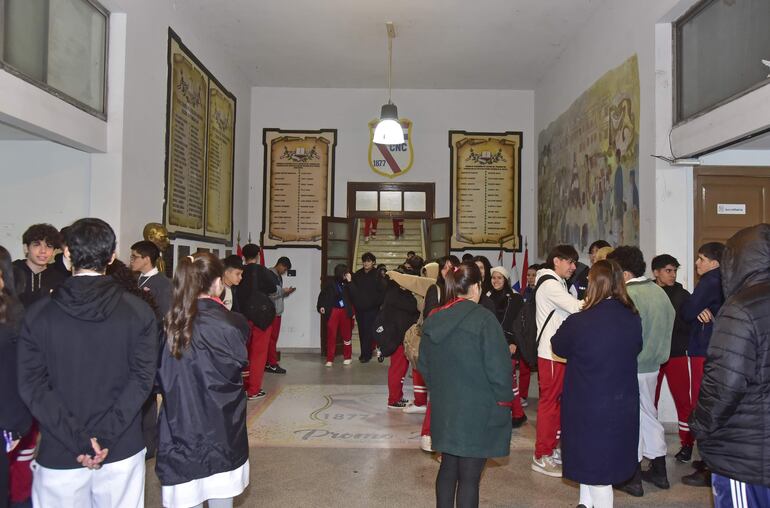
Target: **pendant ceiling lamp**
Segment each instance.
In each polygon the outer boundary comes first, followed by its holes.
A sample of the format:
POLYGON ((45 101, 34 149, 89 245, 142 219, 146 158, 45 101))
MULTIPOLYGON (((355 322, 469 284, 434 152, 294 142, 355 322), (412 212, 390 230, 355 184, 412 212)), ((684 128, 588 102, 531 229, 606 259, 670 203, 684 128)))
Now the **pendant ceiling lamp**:
POLYGON ((392 103, 391 96, 392 60, 392 42, 395 37, 395 30, 392 22, 386 22, 386 26, 388 37, 388 102, 382 106, 380 120, 374 131, 373 138, 373 143, 389 145, 403 144, 405 142, 403 129, 398 120, 398 113, 396 105, 392 103))

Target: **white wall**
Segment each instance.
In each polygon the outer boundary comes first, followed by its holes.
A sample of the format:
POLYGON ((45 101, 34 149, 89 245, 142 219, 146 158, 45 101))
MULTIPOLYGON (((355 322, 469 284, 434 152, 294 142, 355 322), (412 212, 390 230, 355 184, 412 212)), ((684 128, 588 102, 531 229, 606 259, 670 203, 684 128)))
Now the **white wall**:
MULTIPOLYGON (((413 121, 414 165, 409 172, 394 180, 402 182, 436 182, 436 216, 446 216, 449 212, 449 160, 448 131, 453 129, 492 132, 510 130, 523 132, 522 168, 522 234, 532 238, 534 226, 534 185, 532 172, 534 166, 533 93, 528 91, 452 90, 394 90, 392 99, 398 106, 400 115, 413 121)), ((306 129, 338 128, 334 215, 345 217, 347 181, 387 181, 368 167, 367 157, 369 138, 368 122, 378 116, 380 107, 387 97, 385 90, 335 89, 252 88, 250 180, 249 187, 249 230, 254 240, 258 239, 262 224, 263 151, 261 136, 263 128, 306 129)), ((296 286, 299 290, 287 300, 281 342, 283 347, 318 347, 320 334, 318 317, 315 306, 321 272, 320 251, 312 249, 278 249, 266 251, 266 260, 270 265, 281 255, 289 256, 297 273, 296 280, 288 279, 287 284, 296 286)), ((498 253, 486 252, 494 265, 498 253)), ((504 263, 510 267, 511 255, 507 253, 504 263)))
POLYGON ((90 207, 90 189, 91 171, 89 154, 48 141, 0 141, 0 172, 3 176, 2 195, 0 199, 0 244, 9 250, 15 259, 23 257, 22 234, 29 225, 42 222, 50 223, 58 228, 88 214, 90 207))

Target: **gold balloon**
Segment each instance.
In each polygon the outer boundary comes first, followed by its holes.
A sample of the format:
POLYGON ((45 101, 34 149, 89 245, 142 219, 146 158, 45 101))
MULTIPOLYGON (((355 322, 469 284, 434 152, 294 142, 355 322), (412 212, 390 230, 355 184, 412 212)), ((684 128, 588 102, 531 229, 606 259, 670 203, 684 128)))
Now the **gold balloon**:
POLYGON ((157 267, 160 273, 165 273, 165 262, 163 258, 163 254, 170 245, 167 228, 159 223, 152 222, 146 224, 143 230, 143 235, 144 239, 152 242, 159 248, 161 255, 157 262, 157 267))

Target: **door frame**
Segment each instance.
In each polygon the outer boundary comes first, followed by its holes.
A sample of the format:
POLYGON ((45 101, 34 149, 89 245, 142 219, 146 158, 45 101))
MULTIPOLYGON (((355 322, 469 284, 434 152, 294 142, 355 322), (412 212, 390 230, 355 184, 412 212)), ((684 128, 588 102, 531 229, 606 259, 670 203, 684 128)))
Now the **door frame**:
POLYGON ((387 218, 422 219, 432 219, 435 215, 435 183, 430 182, 347 182, 347 218, 387 218), (379 192, 386 191, 396 191, 407 192, 411 191, 426 192, 426 212, 404 212, 404 201, 402 193, 401 211, 356 211, 356 191, 377 191, 379 197, 379 192))

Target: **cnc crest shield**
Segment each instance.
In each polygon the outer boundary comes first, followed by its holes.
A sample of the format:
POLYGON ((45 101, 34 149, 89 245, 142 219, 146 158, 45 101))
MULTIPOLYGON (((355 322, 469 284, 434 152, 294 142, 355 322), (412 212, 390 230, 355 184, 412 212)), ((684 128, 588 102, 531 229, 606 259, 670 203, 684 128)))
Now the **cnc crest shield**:
POLYGON ((368 123, 369 129, 369 146, 368 153, 369 165, 374 172, 389 178, 395 178, 407 172, 412 167, 413 161, 412 130, 413 123, 409 119, 401 118, 399 121, 404 131, 405 142, 400 145, 384 145, 376 144, 372 141, 375 128, 380 119, 374 119, 368 123))

